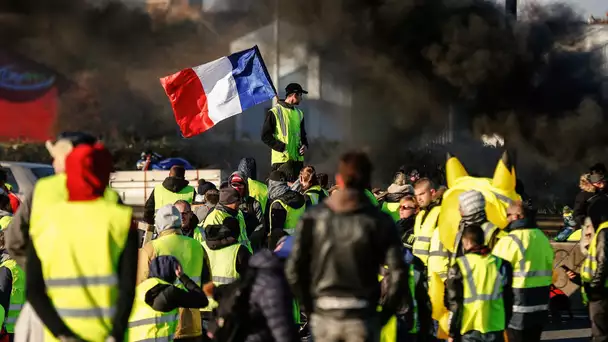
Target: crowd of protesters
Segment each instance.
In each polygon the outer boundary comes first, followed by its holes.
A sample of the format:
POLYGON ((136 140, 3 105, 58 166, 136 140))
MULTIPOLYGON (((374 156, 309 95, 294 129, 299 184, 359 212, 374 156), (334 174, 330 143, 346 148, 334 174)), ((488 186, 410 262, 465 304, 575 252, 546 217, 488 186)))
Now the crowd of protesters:
MULTIPOLYGON (((113 159, 105 147, 88 134, 62 134, 49 148, 56 174, 40 180, 21 204, 13 200, 5 178, 0 177, 0 309, 1 326, 0 341, 170 341, 298 341, 311 335, 314 341, 430 341, 439 339, 482 341, 539 341, 548 316, 554 253, 545 234, 536 227, 535 212, 526 202, 512 201, 506 210, 507 227, 501 230, 489 222, 483 193, 472 189, 459 195, 460 224, 453 253, 442 245, 438 227, 442 197, 447 188, 411 169, 399 171, 386 191, 371 188, 372 165, 366 154, 352 151, 341 156, 336 169, 335 186, 329 188, 327 175, 317 173, 314 167, 288 161, 277 166, 267 178, 258 176, 255 160, 245 157, 234 172, 219 186, 200 179, 197 189, 188 184, 182 167, 173 167, 164 183, 157 185, 147 202, 144 220, 154 226, 154 238, 148 242, 136 228, 130 208, 121 204, 118 195, 108 187, 113 159), (442 337, 428 289, 431 274, 437 275, 445 286, 442 307, 450 312, 446 335, 442 337)), ((568 277, 583 288, 588 304, 594 341, 607 341, 608 267, 606 252, 608 217, 608 195, 604 194, 605 170, 597 164, 583 178, 574 211, 577 224, 593 233, 586 234, 588 255, 580 274, 570 269, 568 277)))

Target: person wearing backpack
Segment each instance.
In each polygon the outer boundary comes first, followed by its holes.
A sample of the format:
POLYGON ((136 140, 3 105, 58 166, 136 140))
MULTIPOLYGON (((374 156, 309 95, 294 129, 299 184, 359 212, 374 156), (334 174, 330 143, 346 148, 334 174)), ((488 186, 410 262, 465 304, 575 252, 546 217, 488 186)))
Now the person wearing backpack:
POLYGON ((269 250, 261 250, 251 257, 248 268, 242 278, 232 284, 210 288, 205 287, 205 291, 212 295, 220 303, 215 313, 215 319, 210 326, 208 336, 219 342, 300 342, 293 314, 293 298, 284 275, 282 261, 269 250))
MULTIPOLYGON (((160 256, 152 260, 149 269, 149 278, 145 280, 136 287, 136 293, 129 321, 128 337, 130 341, 157 340, 172 340, 177 329, 179 318, 179 308, 202 308, 208 305, 208 299, 200 287, 185 274, 178 260, 172 256, 160 256), (185 289, 180 288, 174 285, 178 279, 185 289)), ((200 337, 179 339, 183 341, 200 339, 200 337)))

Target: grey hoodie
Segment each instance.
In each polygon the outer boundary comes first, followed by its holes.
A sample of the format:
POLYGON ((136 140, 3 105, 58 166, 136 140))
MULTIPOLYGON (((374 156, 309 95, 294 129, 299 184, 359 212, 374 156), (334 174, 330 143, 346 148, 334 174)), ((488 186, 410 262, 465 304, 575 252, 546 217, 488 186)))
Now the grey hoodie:
POLYGON ((162 207, 157 211, 155 219, 155 230, 156 234, 160 234, 163 231, 169 229, 177 229, 181 228, 182 223, 181 218, 181 214, 175 206, 169 204, 162 207))

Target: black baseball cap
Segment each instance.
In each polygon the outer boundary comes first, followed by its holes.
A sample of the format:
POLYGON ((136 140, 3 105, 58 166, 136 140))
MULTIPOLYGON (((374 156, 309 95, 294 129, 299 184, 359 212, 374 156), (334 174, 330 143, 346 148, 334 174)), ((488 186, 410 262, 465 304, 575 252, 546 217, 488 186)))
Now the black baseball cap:
POLYGON ((301 85, 297 83, 291 83, 287 85, 285 89, 286 95, 289 95, 294 93, 303 94, 308 94, 308 92, 307 91, 303 89, 301 85))

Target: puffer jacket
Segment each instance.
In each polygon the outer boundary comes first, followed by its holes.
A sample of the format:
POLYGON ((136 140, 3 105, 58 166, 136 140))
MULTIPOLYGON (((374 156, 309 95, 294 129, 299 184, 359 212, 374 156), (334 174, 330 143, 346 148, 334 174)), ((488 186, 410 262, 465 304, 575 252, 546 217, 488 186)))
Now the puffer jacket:
POLYGON ((261 324, 251 324, 248 328, 248 335, 245 342, 263 342, 267 341, 284 342, 294 342, 299 341, 297 330, 293 315, 293 298, 284 275, 282 262, 268 250, 264 250, 255 254, 249 261, 249 267, 256 270, 256 274, 249 299, 249 317, 248 322, 265 322, 261 324))
POLYGON ((307 312, 337 318, 362 318, 376 315, 376 306, 380 298, 380 286, 378 280, 378 269, 385 264, 392 272, 388 283, 381 320, 386 321, 404 301, 411 305, 412 299, 407 286, 407 269, 402 254, 402 248, 395 224, 390 217, 371 204, 362 190, 345 189, 336 193, 322 203, 308 210, 303 216, 296 229, 292 252, 286 263, 286 275, 294 293, 307 312))

